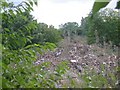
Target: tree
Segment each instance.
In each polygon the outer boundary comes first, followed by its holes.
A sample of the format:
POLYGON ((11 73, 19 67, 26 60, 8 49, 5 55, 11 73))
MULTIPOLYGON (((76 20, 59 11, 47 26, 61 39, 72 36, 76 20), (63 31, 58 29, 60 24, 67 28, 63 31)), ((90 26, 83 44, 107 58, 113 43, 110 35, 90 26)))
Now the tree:
POLYGON ((59 31, 53 27, 50 26, 46 31, 44 35, 45 41, 46 42, 56 43, 56 45, 58 41, 59 42, 62 38, 59 31))
POLYGON ((91 24, 89 20, 90 16, 89 14, 88 17, 83 18, 82 16, 80 28, 81 32, 81 35, 85 36, 86 34, 87 36, 87 33, 91 24))
POLYGON ((40 68, 41 70, 41 66, 35 67, 37 66, 33 65, 34 60, 36 60, 36 52, 42 53, 42 50, 51 49, 52 49, 56 46, 52 43, 48 43, 48 42, 43 45, 38 44, 33 42, 32 41, 33 36, 31 34, 37 27, 37 23, 30 14, 30 11, 33 10, 32 7, 33 3, 31 2, 23 2, 16 6, 15 7, 13 3, 2 2, 1 7, 2 5, 2 26, 3 30, 1 34, 0 32, 0 37, 2 34, 2 47, 0 43, 0 47, 2 50, 2 62, 0 62, 0 64, 2 63, 1 68, 2 66, 2 86, 0 86, 0 87, 7 88, 19 88, 34 87, 38 87, 39 85, 39 84, 36 78, 38 77, 34 76, 39 72, 41 73, 40 68), (40 71, 36 71, 37 68, 40 71))
POLYGON ((45 40, 44 35, 47 29, 48 29, 48 25, 44 23, 38 23, 37 26, 37 28, 32 31, 31 35, 33 36, 32 41, 32 42, 42 44, 46 41, 45 40))
MULTIPOLYGON (((119 37, 118 35, 119 31, 118 26, 119 25, 118 22, 119 21, 118 12, 111 9, 106 9, 104 10, 103 10, 97 13, 93 16, 92 20, 90 19, 92 18, 88 19, 89 24, 88 27, 88 32, 87 34, 88 38, 88 42, 93 42, 93 41, 102 45, 103 47, 104 43, 106 43, 110 44, 110 41, 112 45, 116 45, 118 46, 120 41, 119 41, 120 39, 117 37, 119 37)), ((87 25, 87 24, 88 23, 84 24, 87 25)), ((91 16, 87 16, 89 17, 91 16)))
POLYGON ((61 40, 62 39, 61 34, 59 30, 54 28, 54 26, 50 25, 49 27, 47 24, 43 23, 40 23, 38 24, 36 29, 32 31, 32 35, 33 37, 32 42, 36 43, 43 44, 46 42, 48 42, 55 43, 55 44, 61 40))
POLYGON ((78 35, 78 31, 80 34, 80 29, 78 23, 74 22, 68 22, 63 25, 60 25, 60 30, 61 30, 64 37, 68 37, 69 42, 71 38, 72 39, 75 35, 78 35))

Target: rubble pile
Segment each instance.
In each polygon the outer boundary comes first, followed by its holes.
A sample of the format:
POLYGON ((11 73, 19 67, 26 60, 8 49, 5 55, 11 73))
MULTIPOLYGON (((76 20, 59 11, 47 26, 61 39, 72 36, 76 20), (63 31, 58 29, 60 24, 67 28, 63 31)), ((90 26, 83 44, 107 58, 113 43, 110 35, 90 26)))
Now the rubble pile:
POLYGON ((78 72, 82 72, 85 66, 88 66, 90 69, 91 70, 95 69, 98 74, 101 69, 100 63, 101 64, 105 65, 107 66, 103 68, 107 68, 105 69, 112 71, 112 67, 113 68, 117 66, 117 56, 113 54, 111 55, 109 55, 102 50, 101 48, 97 47, 97 48, 93 45, 88 45, 77 43, 73 43, 69 45, 68 45, 67 49, 68 47, 67 53, 65 53, 64 52, 66 47, 57 48, 53 51, 49 51, 47 52, 43 55, 38 55, 38 57, 35 63, 37 65, 38 65, 42 62, 48 61, 51 62, 51 67, 57 65, 60 61, 65 60, 67 60, 71 63, 68 66, 74 70, 77 70, 78 72), (64 53, 64 56, 63 54, 64 53))

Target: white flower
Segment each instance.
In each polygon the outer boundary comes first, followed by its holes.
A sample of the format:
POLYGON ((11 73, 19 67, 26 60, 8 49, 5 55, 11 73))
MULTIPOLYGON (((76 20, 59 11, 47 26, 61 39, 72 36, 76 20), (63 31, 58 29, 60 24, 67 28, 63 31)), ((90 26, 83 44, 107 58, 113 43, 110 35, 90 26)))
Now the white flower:
POLYGON ((78 60, 69 60, 74 63, 74 62, 78 62, 78 60))
POLYGON ((107 62, 103 62, 104 66, 106 63, 107 62))

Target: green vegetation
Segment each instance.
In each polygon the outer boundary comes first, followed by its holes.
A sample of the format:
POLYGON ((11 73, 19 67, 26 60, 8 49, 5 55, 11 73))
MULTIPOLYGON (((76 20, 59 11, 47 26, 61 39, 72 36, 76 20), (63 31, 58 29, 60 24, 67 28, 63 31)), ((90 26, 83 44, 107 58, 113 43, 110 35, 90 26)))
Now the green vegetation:
POLYGON ((42 51, 49 49, 52 50, 57 46, 51 42, 49 39, 52 38, 52 39, 54 43, 58 42, 60 35, 58 31, 53 28, 51 27, 47 28, 49 31, 46 30, 47 29, 45 28, 40 26, 37 22, 37 21, 33 19, 33 18, 30 14, 30 12, 32 9, 33 2, 23 2, 15 7, 13 3, 2 2, 2 11, 3 9, 2 16, 2 26, 3 30, 1 34, 0 35, 2 35, 2 82, 3 88, 10 88, 18 87, 16 88, 25 87, 36 87, 35 84, 38 84, 37 78, 35 78, 35 76, 38 72, 42 72, 40 71, 39 70, 43 67, 39 66, 33 66, 33 63, 36 59, 36 52, 39 52, 40 54, 44 53, 42 51), (46 33, 43 34, 46 40, 44 41, 41 40, 37 41, 38 39, 35 34, 36 31, 38 35, 39 37, 39 35, 44 28, 46 33), (50 37, 45 37, 48 32, 50 36, 50 37), (41 27, 42 29, 38 28, 41 27), (53 33, 52 28, 54 31, 53 33), (57 40, 55 40, 56 37, 57 40), (55 38, 55 34, 56 36, 55 38), (42 41, 42 45, 41 43, 42 41))
POLYGON ((32 41, 32 42, 42 44, 45 42, 48 42, 57 44, 57 42, 58 42, 62 39, 60 31, 54 28, 55 27, 51 25, 51 26, 46 25, 48 24, 43 23, 39 23, 38 22, 37 27, 35 30, 33 30, 31 35, 33 36, 32 41))
POLYGON ((120 38, 118 34, 120 33, 120 29, 119 31, 118 27, 120 19, 118 15, 118 11, 115 11, 111 9, 104 9, 106 10, 102 10, 94 15, 92 19, 91 20, 91 15, 89 15, 89 16, 82 19, 81 30, 82 28, 83 33, 85 33, 88 37, 88 42, 89 44, 96 43, 101 44, 103 47, 104 43, 105 43, 118 46, 120 41, 120 38))
MULTIPOLYGON (((86 88, 84 87, 91 88, 104 88, 117 87, 118 83, 117 78, 118 80, 116 73, 119 68, 116 64, 117 62, 115 54, 110 55, 105 53, 103 49, 106 44, 110 44, 112 49, 115 45, 117 48, 120 44, 120 37, 118 34, 120 31, 119 29, 120 17, 118 17, 118 12, 111 9, 107 9, 96 12, 101 8, 107 5, 108 3, 101 5, 96 10, 96 3, 93 8, 93 12, 92 12, 86 17, 81 19, 81 25, 75 22, 68 22, 62 25, 60 25, 60 29, 56 29, 53 25, 48 26, 47 24, 43 23, 38 23, 30 13, 33 9, 33 4, 38 4, 35 2, 29 1, 31 2, 22 2, 16 6, 12 3, 4 2, 3 1, 1 5, 2 9, 2 31, 0 34, 0 40, 2 40, 0 46, 0 50, 2 50, 0 54, 1 55, 0 60, 2 59, 2 62, 0 62, 0 66, 2 67, 1 77, 2 83, 1 88, 58 88, 63 87, 68 88, 72 87, 73 88, 86 88), (61 40, 69 46, 63 46, 63 49, 66 49, 65 55, 72 53, 66 58, 62 58, 58 56, 65 50, 62 51, 61 48, 56 48, 60 45, 57 43, 61 41, 61 40), (76 37, 83 37, 81 38, 87 37, 87 43, 81 43, 77 42, 76 37), (77 56, 77 60, 81 63, 76 63, 74 59, 77 56), (42 63, 41 57, 46 59, 42 63), (41 62, 38 64, 35 63, 41 59, 41 62), (103 61, 106 61, 107 64, 103 64, 103 61), (65 42, 64 40, 68 40, 69 38, 69 42, 65 42), (82 69, 77 66, 81 65, 82 69), (94 16, 91 18, 91 14, 94 16), (87 44, 92 44, 92 46, 87 44), (38 52, 40 54, 37 56, 38 52), (71 60, 74 61, 75 62, 71 62, 71 60), (93 67, 94 63, 96 65, 93 67), (93 45, 97 44, 98 46, 93 45), (48 54, 51 53, 53 54, 48 54), (109 62, 110 59, 110 64, 109 62)), ((77 41, 82 41, 81 39, 77 41)), ((117 8, 119 7, 117 4, 117 8)), ((83 42, 85 42, 84 38, 83 42)))
MULTIPOLYGON (((109 4, 111 0, 107 1, 107 0, 106 1, 102 0, 101 1, 99 0, 95 0, 92 11, 93 16, 95 14, 101 9, 105 7, 109 4)), ((120 9, 120 1, 119 0, 115 2, 117 2, 117 4, 115 8, 116 9, 120 9)))
POLYGON ((76 37, 75 36, 81 35, 81 33, 78 23, 74 22, 68 22, 64 24, 62 24, 60 25, 60 29, 61 33, 64 38, 68 37, 70 38, 68 38, 70 42, 72 40, 74 40, 72 39, 76 37))

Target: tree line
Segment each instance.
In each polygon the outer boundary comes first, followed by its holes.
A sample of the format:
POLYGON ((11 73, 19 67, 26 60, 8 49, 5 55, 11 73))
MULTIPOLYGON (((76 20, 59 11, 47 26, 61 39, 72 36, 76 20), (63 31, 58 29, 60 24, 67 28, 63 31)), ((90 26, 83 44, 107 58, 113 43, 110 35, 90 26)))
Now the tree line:
POLYGON ((120 37, 119 35, 120 31, 118 26, 119 26, 120 21, 120 17, 118 15, 118 11, 116 10, 112 10, 114 9, 106 8, 108 9, 101 10, 92 16, 92 12, 90 12, 88 16, 81 19, 81 24, 79 25, 78 23, 74 22, 68 22, 64 24, 61 24, 60 27, 60 31, 62 31, 62 35, 65 37, 69 36, 71 40, 74 36, 86 36, 87 38, 87 42, 88 44, 92 44, 96 43, 100 46, 102 47, 106 44, 110 44, 112 46, 119 46, 120 41, 120 37))

